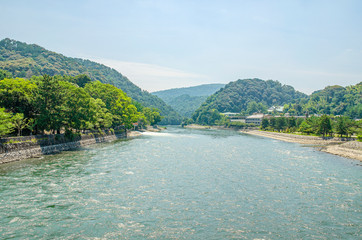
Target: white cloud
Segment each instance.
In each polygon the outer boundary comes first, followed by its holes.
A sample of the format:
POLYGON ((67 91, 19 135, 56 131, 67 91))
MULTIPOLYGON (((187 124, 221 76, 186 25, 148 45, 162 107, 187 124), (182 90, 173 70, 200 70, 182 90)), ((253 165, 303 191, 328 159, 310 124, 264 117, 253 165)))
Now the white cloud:
POLYGON ((173 88, 183 87, 188 86, 197 85, 210 82, 207 76, 193 73, 186 72, 181 70, 170 68, 152 64, 132 62, 121 61, 109 59, 95 58, 90 58, 92 60, 110 67, 113 68, 121 73, 138 86, 150 92, 155 91, 173 88))

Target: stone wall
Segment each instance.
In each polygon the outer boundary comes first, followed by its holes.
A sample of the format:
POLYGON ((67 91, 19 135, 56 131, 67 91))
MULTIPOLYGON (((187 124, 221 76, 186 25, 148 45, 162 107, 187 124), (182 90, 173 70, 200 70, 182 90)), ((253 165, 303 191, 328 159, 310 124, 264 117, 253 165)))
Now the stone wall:
POLYGON ((42 155, 58 153, 58 152, 70 150, 74 150, 80 147, 92 144, 104 142, 108 142, 127 137, 127 132, 122 129, 114 131, 116 132, 107 130, 102 132, 88 132, 85 134, 83 134, 72 141, 71 140, 67 140, 63 134, 47 135, 41 135, 18 137, 9 138, 5 138, 0 140, 0 164, 5 163, 22 160, 27 158, 38 157, 42 155))

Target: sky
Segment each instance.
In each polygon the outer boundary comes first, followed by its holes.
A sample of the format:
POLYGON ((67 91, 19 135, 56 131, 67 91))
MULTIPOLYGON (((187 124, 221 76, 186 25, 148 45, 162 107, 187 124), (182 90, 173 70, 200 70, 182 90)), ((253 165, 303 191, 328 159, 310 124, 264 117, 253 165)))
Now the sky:
POLYGON ((329 85, 353 85, 362 82, 362 0, 356 0, 287 0, 283 1, 273 0, 149 0, 97 0, 64 0, 60 1, 48 0, 0 0, 0 39, 9 38, 28 43, 34 43, 52 51, 71 57, 90 59, 116 69, 144 90, 153 91, 211 83, 225 83, 247 78, 256 78, 277 80, 283 84, 291 85, 298 90, 308 94, 329 85))

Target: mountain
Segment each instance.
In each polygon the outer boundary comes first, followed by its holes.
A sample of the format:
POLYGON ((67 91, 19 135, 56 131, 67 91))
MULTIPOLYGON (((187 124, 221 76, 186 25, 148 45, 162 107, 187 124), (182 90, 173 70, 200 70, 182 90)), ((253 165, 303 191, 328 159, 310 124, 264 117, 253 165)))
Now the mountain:
POLYGON ((98 80, 103 83, 111 84, 123 90, 129 96, 133 99, 141 103, 147 107, 153 107, 159 109, 164 117, 163 124, 179 124, 181 119, 178 113, 165 103, 159 98, 141 89, 120 73, 113 69, 101 64, 87 60, 76 58, 72 58, 53 52, 49 51, 44 48, 34 44, 28 44, 6 38, 0 41, 0 69, 4 69, 12 73, 13 77, 17 77, 28 78, 34 75, 41 75, 45 74, 52 75, 67 75, 74 76, 82 74, 86 74, 93 80, 98 80))
POLYGON ((157 96, 164 101, 174 109, 182 116, 187 117, 191 117, 192 113, 207 99, 207 97, 219 90, 221 88, 225 86, 225 84, 203 84, 205 85, 193 86, 194 87, 177 88, 166 90, 154 92, 152 94, 157 96))
POLYGON ((292 86, 284 85, 277 81, 269 80, 265 81, 260 79, 254 78, 256 79, 248 79, 238 80, 234 82, 231 82, 221 89, 209 97, 207 99, 200 108, 198 108, 192 116, 193 120, 199 123, 205 123, 200 119, 206 119, 205 116, 209 116, 215 109, 219 112, 234 112, 239 113, 243 111, 246 112, 251 105, 256 104, 256 109, 264 109, 267 107, 278 105, 283 105, 287 103, 293 103, 303 98, 307 98, 306 94, 296 91, 292 86))

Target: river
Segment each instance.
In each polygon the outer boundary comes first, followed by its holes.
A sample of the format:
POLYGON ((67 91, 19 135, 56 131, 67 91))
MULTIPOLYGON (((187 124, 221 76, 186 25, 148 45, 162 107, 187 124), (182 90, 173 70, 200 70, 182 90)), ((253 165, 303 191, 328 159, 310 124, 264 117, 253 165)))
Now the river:
POLYGON ((93 145, 82 149, 44 157, 40 159, 31 159, 0 166, 0 239, 233 239, 356 239, 361 237, 361 215, 362 205, 361 185, 362 169, 359 161, 344 158, 317 151, 313 148, 224 130, 194 130, 171 127, 165 131, 158 133, 146 133, 138 138, 93 145))

